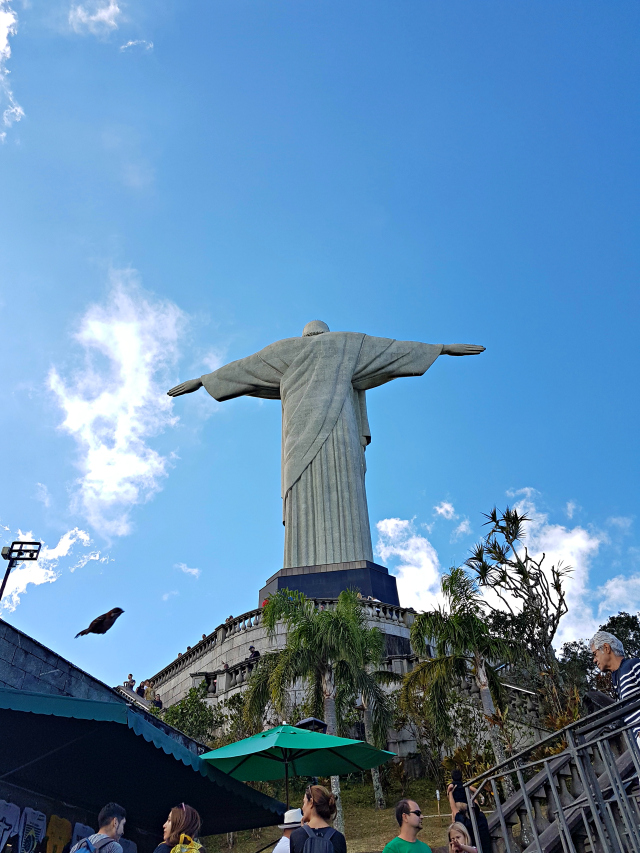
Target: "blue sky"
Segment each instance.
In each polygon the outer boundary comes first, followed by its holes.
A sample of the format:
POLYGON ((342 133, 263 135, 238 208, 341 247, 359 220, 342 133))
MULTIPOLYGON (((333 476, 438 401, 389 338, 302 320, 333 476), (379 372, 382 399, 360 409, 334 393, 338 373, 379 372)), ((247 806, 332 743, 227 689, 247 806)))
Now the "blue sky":
POLYGON ((0 213, 3 481, 0 514, 4 542, 26 531, 47 543, 41 563, 15 571, 4 606, 6 619, 110 683, 149 676, 222 621, 256 606, 259 587, 282 564, 279 404, 245 398, 219 405, 203 392, 170 402, 166 388, 298 333, 310 319, 324 319, 330 327, 401 339, 485 344, 487 352, 473 359, 440 358, 423 378, 396 381, 367 394, 373 441, 367 452, 369 508, 379 559, 398 573, 402 603, 428 607, 436 600, 439 572, 463 559, 482 531, 482 514, 496 504, 521 502, 532 516, 531 545, 575 566, 562 640, 585 635, 612 611, 640 608, 640 539, 638 535, 638 232, 640 7, 630 2, 352 2, 272 0, 121 0, 1 0, 0 5, 0 86, 4 116, 0 213), (126 612, 107 636, 72 639, 93 617, 116 605, 126 612))

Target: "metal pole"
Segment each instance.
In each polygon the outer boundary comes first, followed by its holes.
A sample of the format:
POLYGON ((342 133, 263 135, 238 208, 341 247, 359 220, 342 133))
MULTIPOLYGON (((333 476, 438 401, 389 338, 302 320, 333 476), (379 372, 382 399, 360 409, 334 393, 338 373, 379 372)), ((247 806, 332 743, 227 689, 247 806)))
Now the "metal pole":
POLYGON ((0 587, 0 600, 2 599, 9 576, 12 569, 16 567, 19 561, 17 560, 9 560, 2 584, 0 587))
POLYGON ((288 766, 289 762, 285 758, 285 782, 286 802, 287 810, 289 810, 289 768, 288 766))

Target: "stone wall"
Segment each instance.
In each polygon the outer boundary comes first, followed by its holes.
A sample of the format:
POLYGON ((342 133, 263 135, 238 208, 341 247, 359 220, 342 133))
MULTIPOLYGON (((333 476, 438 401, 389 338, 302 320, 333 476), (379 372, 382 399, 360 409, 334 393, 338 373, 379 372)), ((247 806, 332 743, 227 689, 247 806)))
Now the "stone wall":
MULTIPOLYGON (((285 625, 279 625, 276 634, 271 639, 261 622, 262 609, 258 608, 226 622, 187 652, 172 662, 151 679, 155 691, 159 692, 165 707, 181 700, 190 688, 201 681, 206 675, 210 684, 210 696, 212 701, 216 701, 223 696, 228 698, 241 690, 250 673, 251 666, 247 660, 250 653, 249 648, 252 644, 261 653, 282 648, 285 642, 285 625), (222 669, 225 662, 229 667, 229 672, 222 669)), ((370 626, 379 628, 385 636, 388 656, 394 659, 411 656, 409 641, 409 629, 414 617, 414 610, 397 606, 367 602, 363 605, 366 609, 370 626)), ((334 600, 317 600, 318 606, 325 607, 335 606, 334 600)))
POLYGON ((21 690, 105 701, 122 701, 115 691, 35 640, 4 621, 0 619, 0 686, 21 690))
MULTIPOLYGON (((226 701, 244 689, 253 669, 253 663, 248 660, 251 644, 262 654, 283 647, 286 639, 284 625, 280 624, 274 636, 270 638, 261 621, 262 609, 258 608, 226 622, 186 653, 173 661, 151 679, 155 691, 159 692, 165 707, 181 700, 191 687, 206 681, 209 704, 215 704, 221 700, 226 701), (222 668, 225 662, 229 669, 222 668)), ((369 601, 363 602, 370 627, 378 627, 385 637, 386 659, 384 664, 390 672, 402 677, 414 667, 417 658, 410 646, 410 627, 416 614, 412 609, 369 601)), ((512 716, 517 721, 523 744, 539 739, 541 730, 537 697, 533 692, 505 683, 505 688, 512 716)), ((388 732, 388 748, 403 758, 417 751, 416 734, 411 728, 388 732)), ((461 687, 461 693, 478 705, 478 714, 482 713, 475 683, 469 677, 461 687)), ((300 704, 304 697, 303 684, 297 683, 290 691, 292 704, 300 704)), ((317 606, 328 608, 335 605, 335 600, 316 599, 317 606)))
MULTIPOLYGON (((286 636, 284 624, 280 624, 271 639, 261 622, 262 609, 258 608, 226 622, 190 650, 175 660, 151 679, 155 691, 159 692, 165 707, 181 700, 190 688, 206 680, 208 685, 208 700, 212 705, 221 700, 226 701, 244 689, 254 664, 248 660, 252 644, 261 654, 284 647, 286 636), (225 662, 228 666, 227 671, 222 667, 225 662)), ((414 610, 392 605, 364 602, 370 626, 378 628, 384 634, 387 656, 386 667, 401 676, 407 672, 414 657, 409 644, 409 629, 414 617, 414 610)), ((408 730, 389 732, 389 749, 403 756, 416 751, 415 735, 408 730)), ((304 696, 304 686, 297 683, 291 691, 292 704, 302 703, 304 696)), ((329 608, 335 605, 335 599, 319 600, 317 606, 329 608)))

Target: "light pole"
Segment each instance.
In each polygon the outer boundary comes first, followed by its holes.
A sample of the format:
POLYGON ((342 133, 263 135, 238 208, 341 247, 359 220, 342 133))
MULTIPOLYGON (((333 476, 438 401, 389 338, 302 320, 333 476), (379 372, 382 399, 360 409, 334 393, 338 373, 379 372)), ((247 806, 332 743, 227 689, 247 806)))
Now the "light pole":
POLYGON ((11 546, 6 546, 1 549, 1 557, 9 562, 0 589, 0 601, 2 598, 10 573, 20 562, 31 561, 37 561, 42 545, 40 542, 26 542, 14 541, 11 546))

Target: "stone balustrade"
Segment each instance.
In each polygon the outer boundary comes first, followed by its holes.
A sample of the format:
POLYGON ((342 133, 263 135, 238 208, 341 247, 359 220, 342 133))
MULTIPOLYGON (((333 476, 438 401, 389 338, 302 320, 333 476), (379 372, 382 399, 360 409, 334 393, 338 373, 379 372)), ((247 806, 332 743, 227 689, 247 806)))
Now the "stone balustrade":
POLYGON ((262 608, 257 608, 238 617, 226 621, 218 630, 221 635, 221 642, 223 642, 228 638, 240 632, 249 630, 261 624, 262 608))
MULTIPOLYGON (((262 608, 256 608, 224 622, 211 633, 151 678, 153 689, 159 693, 165 706, 173 704, 185 696, 189 688, 206 677, 209 695, 213 698, 240 687, 246 681, 247 659, 249 655, 249 645, 253 645, 261 652, 283 648, 286 634, 282 625, 271 638, 262 623, 262 608), (219 672, 233 672, 235 680, 219 679, 219 672), (213 681, 216 685, 214 694, 211 685, 213 681), (224 671, 225 662, 230 669, 224 671)), ((405 657, 410 654, 409 639, 409 628, 415 616, 413 609, 373 601, 363 600, 362 604, 370 624, 379 628, 387 636, 388 654, 395 658, 405 657)), ((316 599, 316 606, 329 609, 335 607, 337 599, 316 599)), ((396 663, 393 671, 406 671, 406 666, 401 667, 396 663)))

